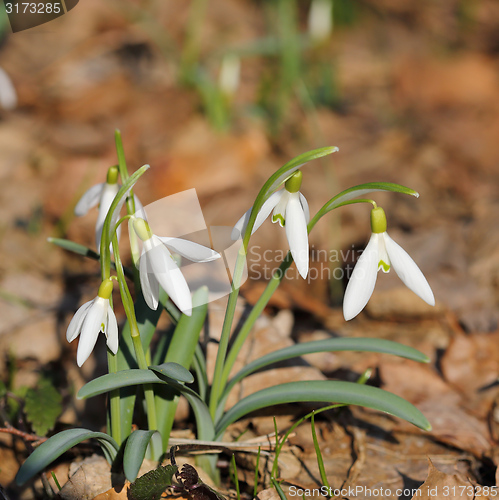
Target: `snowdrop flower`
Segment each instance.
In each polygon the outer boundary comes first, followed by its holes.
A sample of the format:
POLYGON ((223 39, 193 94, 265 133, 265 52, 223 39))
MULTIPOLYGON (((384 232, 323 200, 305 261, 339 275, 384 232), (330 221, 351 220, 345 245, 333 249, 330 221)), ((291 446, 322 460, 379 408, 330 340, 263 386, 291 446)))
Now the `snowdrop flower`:
POLYGON ((106 335, 107 345, 112 353, 116 354, 118 347, 118 328, 115 315, 110 305, 110 299, 113 288, 112 278, 108 278, 101 283, 97 297, 81 306, 72 319, 68 327, 66 336, 69 343, 80 336, 77 352, 77 363, 80 368, 91 354, 97 341, 98 336, 101 331, 106 335))
POLYGON ((108 170, 106 182, 95 185, 86 191, 75 207, 74 212, 76 216, 84 216, 92 207, 99 205, 99 211, 95 231, 96 242, 97 250, 100 251, 100 244, 104 222, 110 207, 115 197, 119 190, 119 186, 117 182, 118 178, 118 168, 115 165, 108 170))
POLYGON ((368 244, 358 261, 346 288, 343 307, 344 316, 347 321, 358 315, 366 305, 374 290, 378 271, 389 272, 392 266, 405 285, 431 306, 435 305, 434 295, 426 279, 420 269, 408 254, 396 243, 390 237, 386 231, 387 224, 384 210, 380 207, 375 207, 371 212, 371 220, 372 234, 368 244))
POLYGON ((156 236, 151 231, 148 223, 142 218, 132 217, 132 227, 143 243, 143 247, 139 264, 139 272, 142 291, 145 301, 151 309, 156 310, 158 306, 159 290, 160 285, 183 313, 190 316, 192 312, 192 300, 188 285, 171 252, 176 253, 195 262, 208 262, 220 258, 220 254, 204 246, 182 239, 156 236))
MULTIPOLYGON (((117 165, 108 169, 106 182, 98 184, 93 186, 85 192, 77 204, 74 210, 75 215, 80 216, 86 215, 89 210, 95 206, 99 205, 99 211, 95 231, 97 251, 100 252, 100 245, 102 234, 103 226, 110 207, 121 186, 117 182, 119 173, 117 165)), ((143 209, 142 205, 136 196, 134 195, 136 210, 143 209)), ((121 226, 118 226, 117 231, 118 240, 121 232, 121 226)))
MULTIPOLYGON (((281 227, 285 227, 287 238, 292 256, 295 262, 300 275, 305 279, 308 273, 309 261, 309 249, 307 225, 310 219, 309 209, 307 200, 299 191, 302 180, 302 172, 298 170, 287 180, 283 189, 272 194, 262 206, 256 218, 252 234, 261 226, 273 209, 272 223, 278 222, 281 227)), ((245 231, 251 212, 250 208, 236 224, 231 235, 233 240, 238 239, 245 231)))

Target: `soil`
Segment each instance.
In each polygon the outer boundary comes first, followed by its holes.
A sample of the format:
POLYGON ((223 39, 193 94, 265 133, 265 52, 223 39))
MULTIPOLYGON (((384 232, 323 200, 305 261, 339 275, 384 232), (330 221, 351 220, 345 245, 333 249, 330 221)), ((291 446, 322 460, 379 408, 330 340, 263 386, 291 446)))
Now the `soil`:
MULTIPOLYGON (((72 210, 84 190, 105 178, 107 168, 117 162, 113 131, 120 128, 130 171, 148 162, 151 168, 135 189, 144 204, 195 187, 207 226, 232 226, 251 205, 265 179, 292 157, 318 147, 336 145, 340 151, 304 167, 303 189, 313 214, 336 193, 353 185, 374 181, 397 182, 419 191, 420 199, 392 193, 372 195, 387 213, 389 234, 414 258, 429 281, 436 298, 436 307, 427 306, 401 283, 395 273, 381 274, 366 310, 349 323, 343 320, 341 305, 347 277, 371 233, 366 206, 347 206, 321 220, 310 236, 311 267, 308 281, 293 272, 277 291, 256 328, 239 363, 283 345, 338 336, 384 338, 415 347, 431 358, 427 366, 377 353, 321 353, 249 378, 231 401, 274 383, 315 378, 330 378, 354 381, 369 368, 373 372, 370 383, 401 396, 419 408, 433 425, 429 433, 376 411, 353 407, 318 415, 316 425, 329 483, 340 498, 495 498, 499 429, 499 313, 499 6, 495 0, 421 2, 381 0, 335 1, 337 16, 333 34, 316 46, 304 45, 298 78, 284 108, 279 110, 279 92, 265 94, 265 88, 279 78, 280 62, 277 56, 251 53, 255 42, 276 33, 271 9, 265 2, 246 0, 215 0, 209 2, 195 34, 189 37, 190 2, 151 0, 143 5, 133 0, 86 0, 58 19, 22 32, 6 34, 0 53, 0 65, 12 79, 19 97, 16 109, 0 111, 0 335, 1 379, 12 391, 36 385, 40 373, 50 373, 58 382, 65 408, 56 425, 104 428, 103 401, 79 402, 72 397, 86 381, 105 370, 105 345, 99 341, 93 357, 79 370, 75 364, 76 346, 65 341, 66 327, 78 306, 94 297, 100 274, 96 262, 63 251, 47 243, 47 236, 64 237, 93 248, 95 213, 76 219, 72 210), (241 60, 241 83, 230 100, 230 117, 222 131, 196 87, 182 81, 179 69, 184 57, 191 57, 215 83, 222 53, 229 48, 249 48, 241 60), (325 98, 317 70, 326 67, 333 76, 325 98)), ((322 486, 309 422, 299 426, 282 458, 280 473, 289 497, 302 488, 309 497, 322 486)), ((254 234, 248 266, 249 277, 242 290, 241 309, 257 300, 272 270, 288 249, 284 231, 267 222, 254 234)), ((0 482, 8 499, 28 500, 41 495, 40 483, 19 489, 12 481, 28 450, 22 438, 0 434, 0 482)), ((294 404, 232 425, 226 439, 248 438, 274 432, 273 413, 281 432, 311 408, 294 404)), ((238 471, 244 495, 251 496, 254 480, 253 458, 240 456, 238 471)), ((298 2, 297 30, 306 33, 309 1, 298 2)), ((259 498, 273 498, 268 475, 261 466, 259 498)), ((212 325, 219 325, 223 300, 209 305, 212 325)), ((192 427, 186 407, 176 422, 177 433, 192 427)), ((60 484, 68 480, 67 466, 58 465, 60 484)), ((211 364, 216 344, 208 344, 211 364)), ((11 424, 31 434, 20 421, 11 424)), ((92 447, 74 452, 91 455, 92 447)), ((125 316, 117 306, 119 322, 125 316)))

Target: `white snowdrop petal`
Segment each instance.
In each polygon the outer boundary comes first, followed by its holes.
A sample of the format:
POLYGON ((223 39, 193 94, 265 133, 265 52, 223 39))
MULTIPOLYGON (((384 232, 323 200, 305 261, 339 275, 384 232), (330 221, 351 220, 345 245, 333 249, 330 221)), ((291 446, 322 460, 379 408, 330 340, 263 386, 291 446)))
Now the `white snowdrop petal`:
MULTIPOLYGON (((256 217, 254 227, 253 225, 252 234, 259 228, 268 217, 280 200, 285 190, 281 190, 274 193, 265 201, 256 217)), ((252 209, 249 209, 239 220, 234 227, 230 238, 235 241, 243 236, 250 218, 252 209)))
POLYGON ((300 200, 305 216, 305 217, 307 224, 310 222, 310 212, 308 203, 305 197, 302 193, 299 193, 300 200))
MULTIPOLYGON (((105 183, 102 192, 100 200, 99 212, 96 224, 96 243, 98 251, 100 251, 100 244, 102 235, 102 231, 104 223, 111 205, 115 197, 119 190, 119 184, 109 184, 105 183)), ((119 237, 121 227, 119 227, 117 232, 119 237)))
POLYGON ((286 211, 287 207, 290 197, 291 193, 284 189, 278 193, 282 194, 281 195, 273 211, 272 216, 272 222, 274 223, 278 222, 281 227, 284 227, 286 220, 286 211))
POLYGON ((104 187, 105 183, 101 183, 91 187, 91 188, 86 191, 80 199, 75 207, 74 212, 76 216, 83 216, 93 207, 98 205, 100 200, 101 194, 104 187))
POLYGON ((159 290, 159 284, 152 273, 152 268, 148 262, 148 255, 145 248, 145 244, 139 262, 139 274, 142 292, 145 302, 152 310, 156 310, 158 306, 159 290))
POLYGON ((82 326, 77 352, 77 364, 81 367, 91 354, 95 346, 97 339, 107 315, 107 309, 109 301, 98 296, 94 301, 93 305, 89 309, 82 326))
POLYGON ((383 233, 386 249, 392 265, 395 271, 405 285, 428 304, 434 306, 435 302, 434 296, 429 284, 418 266, 405 250, 392 239, 387 233, 383 233))
POLYGON ((116 317, 113 310, 109 304, 108 306, 106 335, 107 339, 107 345, 110 350, 113 354, 117 354, 119 342, 118 331, 118 327, 116 317))
POLYGON ((347 321, 354 318, 363 310, 372 294, 375 286, 377 276, 379 257, 379 234, 373 233, 364 251, 358 261, 349 280, 345 293, 343 305, 343 310, 344 316, 347 321))
POLYGON ((307 224, 302 206, 299 198, 298 193, 290 193, 285 215, 285 229, 291 253, 301 276, 305 279, 308 273, 309 261, 309 250, 307 224))
POLYGON ((75 314, 69 324, 66 335, 67 340, 70 344, 80 333, 82 324, 85 319, 88 310, 93 303, 95 299, 93 299, 80 307, 75 314))
POLYGON ((148 259, 155 277, 161 286, 166 292, 174 303, 187 315, 191 315, 192 305, 192 301, 189 288, 183 275, 173 259, 168 249, 163 245, 158 237, 153 235, 151 239, 151 248, 148 252, 148 259))
POLYGON ((209 262, 217 259, 221 257, 220 254, 209 248, 204 246, 184 239, 167 237, 158 237, 157 238, 172 251, 194 262, 209 262))

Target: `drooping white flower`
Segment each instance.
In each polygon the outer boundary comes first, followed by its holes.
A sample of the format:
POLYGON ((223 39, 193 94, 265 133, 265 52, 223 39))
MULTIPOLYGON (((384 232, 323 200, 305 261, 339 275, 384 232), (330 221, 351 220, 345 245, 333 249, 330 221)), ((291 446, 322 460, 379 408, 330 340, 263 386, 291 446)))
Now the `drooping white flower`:
POLYGON ((349 280, 345 294, 343 308, 344 316, 347 321, 355 317, 363 310, 372 294, 375 286, 378 271, 389 272, 392 266, 405 285, 431 306, 435 305, 434 295, 424 275, 413 260, 386 232, 386 217, 382 207, 376 207, 371 212, 371 220, 372 234, 367 246, 359 259, 349 280))
MULTIPOLYGON (((100 253, 100 245, 104 223, 111 205, 119 190, 120 186, 117 181, 119 172, 117 167, 113 166, 108 169, 106 182, 95 185, 88 189, 83 195, 75 207, 74 212, 76 216, 84 216, 92 208, 98 205, 99 209, 95 230, 95 234, 97 250, 100 253)), ((143 206, 134 194, 134 199, 137 211, 143 206)), ((118 240, 121 232, 121 226, 118 226, 117 231, 118 240)))
POLYGON ((221 257, 220 254, 207 247, 182 239, 156 236, 151 231, 147 222, 141 218, 134 217, 132 225, 137 236, 144 242, 139 264, 139 272, 142 291, 147 305, 154 310, 158 308, 159 286, 163 288, 170 298, 183 313, 190 316, 192 312, 192 300, 188 285, 171 252, 178 254, 194 262, 209 262, 221 257))
MULTIPOLYGON (((287 238, 292 256, 295 262, 300 275, 305 279, 308 273, 309 261, 309 250, 307 224, 310 220, 310 214, 307 200, 299 191, 302 179, 302 173, 298 170, 287 180, 283 189, 272 194, 262 206, 256 218, 252 233, 256 231, 273 211, 272 223, 278 222, 281 227, 285 227, 287 238)), ((236 224, 231 235, 233 240, 240 238, 245 232, 251 213, 250 208, 236 224)))
POLYGON ((81 306, 72 319, 68 327, 66 336, 68 342, 71 342, 79 336, 80 336, 77 352, 77 363, 80 368, 88 358, 93 350, 97 341, 98 336, 101 331, 106 335, 107 346, 113 354, 116 354, 118 347, 118 328, 115 315, 110 305, 110 299, 113 287, 112 279, 108 278, 101 283, 97 297, 81 306))

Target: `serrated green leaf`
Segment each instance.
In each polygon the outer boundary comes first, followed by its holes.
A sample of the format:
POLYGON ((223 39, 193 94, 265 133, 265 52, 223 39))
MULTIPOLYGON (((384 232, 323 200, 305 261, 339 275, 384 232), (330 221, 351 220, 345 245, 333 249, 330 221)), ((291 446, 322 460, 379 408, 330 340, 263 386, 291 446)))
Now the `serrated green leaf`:
POLYGON ((345 190, 335 196, 322 207, 312 219, 308 225, 308 231, 310 232, 320 218, 330 211, 343 205, 353 199, 363 196, 372 192, 387 191, 395 192, 419 197, 419 193, 412 189, 395 183, 377 182, 372 182, 359 185, 353 187, 345 190))
POLYGON ((137 477, 140 468, 144 459, 148 444, 156 431, 152 430, 147 431, 141 430, 135 430, 128 438, 125 445, 123 464, 125 476, 129 482, 133 482, 137 477))
POLYGON ((53 436, 39 446, 27 459, 21 467, 16 476, 15 480, 18 485, 21 485, 38 473, 60 456, 75 445, 83 441, 94 438, 98 440, 108 460, 112 461, 116 456, 119 448, 116 442, 111 437, 106 434, 98 432, 93 432, 86 429, 78 428, 63 431, 53 436))
POLYGON ((161 466, 156 469, 149 472, 139 478, 130 485, 128 492, 128 500, 158 500, 162 494, 172 483, 172 479, 178 468, 172 465, 168 465, 166 466, 161 466))
POLYGON ((54 426, 58 417, 62 411, 62 398, 57 389, 53 386, 49 380, 42 379, 39 383, 37 388, 29 388, 26 394, 24 410, 28 421, 30 422, 35 433, 40 436, 45 436, 54 426))
POLYGON ((185 368, 181 365, 175 362, 167 362, 160 365, 153 366, 149 366, 149 369, 159 374, 172 379, 176 380, 180 382, 191 383, 194 381, 194 378, 190 371, 185 368))
POLYGON ((280 384, 254 393, 244 398, 234 405, 222 418, 216 426, 216 434, 219 439, 228 426, 245 415, 260 409, 286 403, 307 402, 315 402, 351 404, 372 408, 401 418, 425 430, 430 430, 431 426, 422 413, 415 407, 407 401, 400 397, 381 389, 350 382, 336 381, 300 381, 290 383, 280 384))

